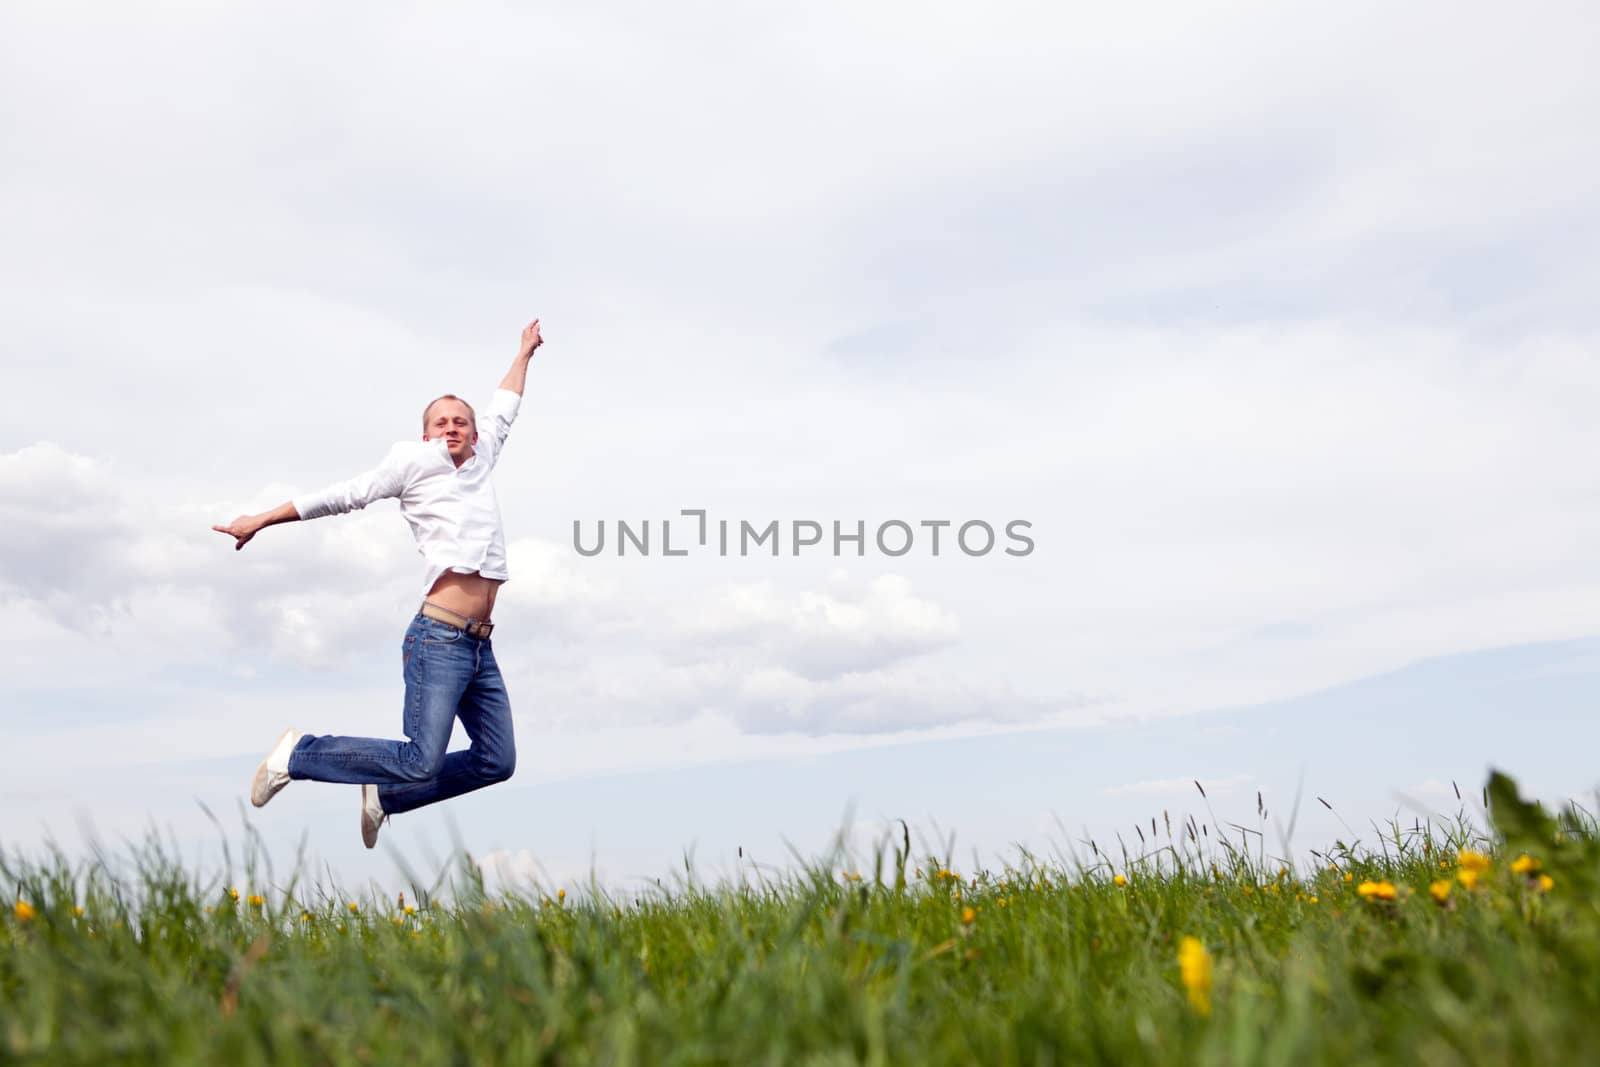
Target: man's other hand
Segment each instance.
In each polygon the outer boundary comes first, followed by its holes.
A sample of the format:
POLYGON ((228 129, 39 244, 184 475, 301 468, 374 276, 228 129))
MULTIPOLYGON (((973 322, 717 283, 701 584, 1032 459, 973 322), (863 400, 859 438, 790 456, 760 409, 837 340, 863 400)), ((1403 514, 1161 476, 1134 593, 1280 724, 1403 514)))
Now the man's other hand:
POLYGON ((260 529, 261 525, 254 516, 240 516, 227 525, 213 525, 212 530, 227 534, 236 538, 236 551, 243 548, 260 529))

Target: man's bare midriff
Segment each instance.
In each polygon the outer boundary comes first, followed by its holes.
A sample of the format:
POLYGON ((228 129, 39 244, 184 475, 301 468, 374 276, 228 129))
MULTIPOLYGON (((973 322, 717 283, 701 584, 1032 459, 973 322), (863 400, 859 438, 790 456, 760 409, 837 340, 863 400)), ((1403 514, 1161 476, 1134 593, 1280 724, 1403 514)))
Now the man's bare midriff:
POLYGON ((492 613, 497 590, 501 580, 487 578, 476 572, 467 574, 447 570, 437 579, 426 598, 430 602, 464 617, 483 622, 492 621, 492 613))

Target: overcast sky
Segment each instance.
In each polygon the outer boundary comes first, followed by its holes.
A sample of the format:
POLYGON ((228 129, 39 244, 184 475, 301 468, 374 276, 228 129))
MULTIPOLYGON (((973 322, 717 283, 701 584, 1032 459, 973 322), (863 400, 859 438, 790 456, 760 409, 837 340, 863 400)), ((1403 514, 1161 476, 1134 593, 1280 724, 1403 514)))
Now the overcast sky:
MULTIPOLYGON (((392 501, 355 515, 266 530, 241 553, 208 527, 370 468, 445 390, 485 403, 535 314, 547 334, 496 476, 513 574, 498 603, 495 647, 513 697, 522 763, 500 802, 512 810, 551 783, 621 774, 620 804, 660 805, 658 774, 697 765, 793 760, 854 747, 908 753, 942 738, 979 761, 981 734, 1057 736, 1284 701, 1433 658, 1598 635, 1596 261, 1600 21, 1585 5, 1055 4, 594 4, 576 8, 11 3, 0 12, 0 277, 6 418, 0 424, 0 605, 6 751, 20 768, 1 789, 0 843, 70 831, 75 812, 194 828, 196 795, 226 806, 279 731, 399 734, 399 646, 423 567, 392 501), (660 522, 693 507, 728 521, 867 524, 867 555, 661 557, 579 556, 572 523, 660 522), (922 520, 1029 522, 1031 554, 929 552, 922 520), (891 558, 870 546, 871 530, 898 518, 918 531, 912 552, 891 558), (199 767, 243 778, 174 786, 199 767)), ((479 840, 463 815, 467 845, 546 853, 536 827, 479 840)), ((1488 761, 1510 723, 1485 713, 1462 759, 1488 761)), ((683 842, 716 832, 716 806, 661 826, 683 842)), ((1123 746, 1122 785, 1197 776, 1194 768, 1152 774, 1123 746)), ((1594 786, 1553 763, 1524 773, 1560 793, 1594 786)), ((740 807, 806 822, 759 789, 740 807)), ((1448 730, 1443 703, 1416 712, 1448 730)), ((831 804, 798 837, 838 820, 831 804)), ((605 811, 577 821, 603 837, 605 811)))

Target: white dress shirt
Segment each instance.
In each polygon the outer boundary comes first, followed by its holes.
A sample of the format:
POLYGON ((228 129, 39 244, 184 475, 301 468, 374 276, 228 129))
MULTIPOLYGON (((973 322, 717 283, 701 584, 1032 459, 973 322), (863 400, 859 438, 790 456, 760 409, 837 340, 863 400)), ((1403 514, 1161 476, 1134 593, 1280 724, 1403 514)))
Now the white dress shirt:
POLYGON ((394 445, 376 468, 316 492, 293 498, 291 502, 302 520, 350 512, 382 498, 399 497, 401 514, 407 519, 428 569, 423 589, 424 598, 443 572, 475 573, 502 581, 509 579, 501 520, 490 475, 522 399, 517 393, 498 388, 481 420, 473 454, 457 469, 443 439, 401 442, 394 445))

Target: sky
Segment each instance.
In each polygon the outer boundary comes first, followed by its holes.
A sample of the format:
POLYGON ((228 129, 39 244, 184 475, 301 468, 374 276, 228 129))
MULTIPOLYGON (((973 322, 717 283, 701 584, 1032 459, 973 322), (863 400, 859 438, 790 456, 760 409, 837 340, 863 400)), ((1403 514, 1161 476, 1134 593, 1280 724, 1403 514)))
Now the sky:
MULTIPOLYGON (((1594 688, 1600 502, 1587 461, 1600 445, 1595 262, 1599 21, 1581 5, 1389 5, 748 5, 426 6, 20 4, 0 11, 1 375, 10 404, 0 428, 0 724, 14 768, 0 787, 0 847, 76 849, 157 827, 195 850, 218 836, 207 808, 235 827, 250 771, 282 730, 398 736, 400 642, 423 570, 395 506, 263 531, 242 553, 209 527, 371 468, 442 391, 485 403, 534 315, 546 332, 495 478, 513 574, 497 602, 495 648, 512 696, 521 762, 509 784, 391 824, 374 854, 353 846, 354 790, 298 783, 251 822, 281 852, 302 838, 345 879, 392 880, 403 855, 458 846, 560 879, 665 875, 697 841, 714 868, 738 837, 781 862, 784 840, 816 853, 855 811, 864 832, 899 817, 984 850, 1142 818, 1173 784, 1208 776, 1252 813, 1255 790, 1343 789, 1340 818, 1357 827, 1504 761, 1541 796, 1591 796, 1600 779, 1572 755, 1600 742, 1578 705, 1594 688), (662 523, 687 534, 686 510, 784 532, 782 554, 660 553, 662 523), (868 531, 865 551, 791 550, 796 521, 868 531), (1398 716, 1423 733, 1393 762, 1371 757, 1398 716), (949 539, 977 520, 1001 532, 994 551, 969 556, 949 539), (652 554, 615 555, 617 521, 653 527, 652 554), (911 551, 891 556, 871 536, 892 520, 913 530, 911 551), (605 521, 613 539, 597 557, 575 548, 605 521), (1032 551, 1006 554, 1010 522, 1021 522, 1032 551), (936 556, 924 523, 950 521, 936 556)), ((1296 830, 1310 848, 1348 829, 1307 819, 1296 830)))

